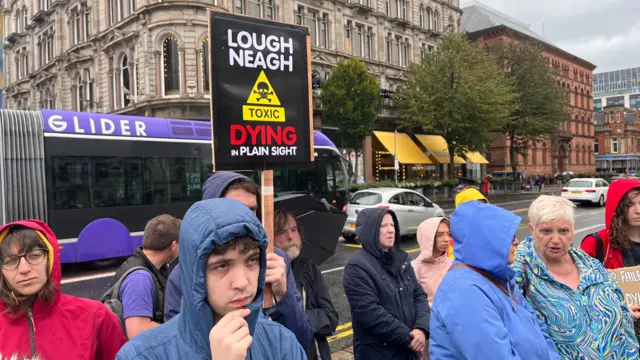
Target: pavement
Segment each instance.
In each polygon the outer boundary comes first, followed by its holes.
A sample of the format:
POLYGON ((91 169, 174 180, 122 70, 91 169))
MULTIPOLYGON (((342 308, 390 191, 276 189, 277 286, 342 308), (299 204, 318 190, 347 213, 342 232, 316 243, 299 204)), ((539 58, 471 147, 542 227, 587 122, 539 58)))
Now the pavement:
MULTIPOLYGON (((349 258, 360 249, 360 245, 340 241, 333 256, 320 266, 325 281, 329 289, 330 296, 339 315, 339 326, 335 334, 328 339, 333 352, 332 359, 352 359, 353 332, 350 309, 343 287, 343 272, 344 266, 349 258)), ((87 265, 78 265, 68 266, 64 265, 63 270, 63 280, 62 291, 67 294, 94 299, 98 299, 113 283, 113 275, 117 265, 110 268, 96 269, 87 265)), ((527 214, 528 206, 539 194, 534 192, 515 196, 490 194, 489 198, 491 202, 508 210, 522 217, 522 223, 517 232, 518 238, 523 239, 529 235, 527 214)), ((592 206, 580 206, 576 210, 576 231, 573 244, 578 247, 584 237, 604 226, 604 209, 592 206)), ((419 250, 415 237, 402 238, 401 245, 409 254, 412 259, 418 255, 419 250)), ((437 202, 448 214, 454 207, 452 201, 450 206, 445 202, 437 202)), ((560 187, 546 188, 543 193, 559 194, 560 187)))

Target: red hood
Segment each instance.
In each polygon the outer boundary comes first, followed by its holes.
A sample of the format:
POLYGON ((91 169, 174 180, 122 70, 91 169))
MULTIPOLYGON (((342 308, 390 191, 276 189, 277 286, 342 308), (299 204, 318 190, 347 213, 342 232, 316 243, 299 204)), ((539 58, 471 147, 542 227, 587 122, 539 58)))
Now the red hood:
POLYGON ((605 213, 605 225, 608 232, 613 220, 613 217, 620 202, 626 193, 633 189, 640 188, 640 181, 633 179, 621 179, 615 181, 610 184, 607 194, 607 199, 605 213))
MULTIPOLYGON (((22 220, 0 226, 0 234, 10 227, 18 225, 26 227, 40 232, 45 237, 49 244, 45 244, 50 246, 50 258, 52 265, 50 268, 50 276, 55 288, 56 293, 53 301, 51 304, 47 304, 41 301, 36 301, 33 306, 32 312, 37 316, 37 315, 49 312, 56 304, 60 296, 61 290, 61 278, 60 251, 58 240, 53 232, 46 223, 40 220, 22 220)), ((6 306, 0 301, 0 313, 4 312, 6 306)))

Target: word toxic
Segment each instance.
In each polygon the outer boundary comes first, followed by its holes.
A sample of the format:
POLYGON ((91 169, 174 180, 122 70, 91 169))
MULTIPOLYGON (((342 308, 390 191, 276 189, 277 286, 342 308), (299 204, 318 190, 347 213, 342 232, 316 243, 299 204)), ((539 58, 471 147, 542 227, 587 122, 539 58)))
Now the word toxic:
POLYGON ((232 30, 228 29, 229 62, 230 66, 236 65, 241 67, 254 68, 258 68, 281 71, 288 69, 289 73, 293 71, 293 40, 289 37, 286 41, 285 38, 272 35, 258 34, 245 31, 240 31, 234 34, 232 30), (263 50, 267 50, 268 54, 264 55, 263 50))
POLYGON ((286 122, 285 108, 281 106, 281 102, 267 77, 264 70, 260 72, 248 97, 246 103, 242 108, 243 120, 249 121, 286 122))

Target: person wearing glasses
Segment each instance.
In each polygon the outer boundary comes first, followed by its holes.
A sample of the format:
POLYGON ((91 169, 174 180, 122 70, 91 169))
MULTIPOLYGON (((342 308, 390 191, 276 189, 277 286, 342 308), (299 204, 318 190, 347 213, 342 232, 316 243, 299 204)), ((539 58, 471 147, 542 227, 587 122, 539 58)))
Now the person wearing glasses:
POLYGON ((37 220, 23 220, 0 226, 0 340, 0 359, 44 359, 113 360, 126 339, 117 317, 100 302, 61 294, 61 270, 58 240, 52 231, 44 222, 37 220))

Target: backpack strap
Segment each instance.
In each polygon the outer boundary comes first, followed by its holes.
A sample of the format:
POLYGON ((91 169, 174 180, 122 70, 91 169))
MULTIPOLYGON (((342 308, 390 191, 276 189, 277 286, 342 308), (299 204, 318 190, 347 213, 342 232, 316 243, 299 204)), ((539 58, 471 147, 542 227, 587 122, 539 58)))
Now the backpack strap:
POLYGON ((520 261, 521 264, 523 268, 524 276, 523 285, 522 283, 523 296, 526 300, 528 293, 529 295, 529 289, 530 283, 529 279, 527 266, 524 262, 520 261))
POLYGON ((604 249, 603 240, 599 233, 598 232, 594 232, 594 233, 588 235, 584 238, 582 242, 583 242, 590 236, 594 237, 596 241, 596 254, 595 258, 604 265, 605 260, 605 256, 604 249))
POLYGON ((123 283, 127 276, 136 271, 141 270, 147 271, 150 274, 154 284, 154 301, 152 310, 153 314, 152 320, 158 322, 162 323, 163 317, 164 317, 163 300, 164 295, 161 290, 158 280, 154 274, 145 267, 141 266, 136 266, 126 271, 117 281, 112 288, 111 299, 117 299, 121 301, 120 294, 120 289, 123 283))
POLYGON ((120 296, 120 289, 126 277, 135 271, 139 270, 143 270, 147 271, 149 270, 144 267, 140 266, 136 266, 126 271, 116 282, 111 288, 111 292, 110 297, 112 299, 116 299, 121 300, 119 294, 120 296))

